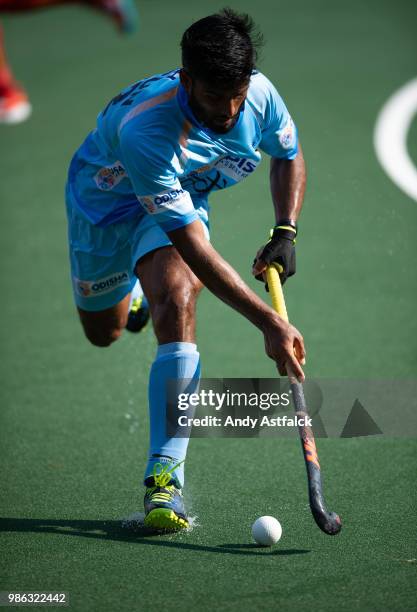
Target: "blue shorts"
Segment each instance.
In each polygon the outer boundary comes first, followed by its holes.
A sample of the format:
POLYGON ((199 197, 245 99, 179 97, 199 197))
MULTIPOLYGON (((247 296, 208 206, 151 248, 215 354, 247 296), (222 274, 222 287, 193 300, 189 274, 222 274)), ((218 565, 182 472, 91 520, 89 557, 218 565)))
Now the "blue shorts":
MULTIPOLYGON (((92 224, 76 207, 67 188, 66 200, 72 285, 76 305, 86 311, 99 311, 112 307, 122 300, 133 288, 137 279, 134 272, 137 261, 146 254, 161 247, 172 245, 167 235, 149 214, 143 214, 138 205, 138 214, 132 216, 127 220, 102 227, 92 224)), ((201 201, 196 209, 203 224, 207 238, 209 239, 208 216, 208 208, 207 201, 201 201)))

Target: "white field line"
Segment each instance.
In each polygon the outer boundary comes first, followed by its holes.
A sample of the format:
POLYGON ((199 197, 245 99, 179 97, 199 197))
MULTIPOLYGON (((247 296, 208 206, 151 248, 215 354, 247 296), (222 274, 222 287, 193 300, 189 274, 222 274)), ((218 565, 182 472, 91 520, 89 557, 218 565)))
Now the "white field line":
POLYGON ((409 82, 392 95, 384 105, 378 115, 374 131, 374 146, 378 160, 384 170, 394 183, 411 198, 417 201, 417 170, 407 151, 407 135, 414 116, 417 112, 417 78, 409 82))

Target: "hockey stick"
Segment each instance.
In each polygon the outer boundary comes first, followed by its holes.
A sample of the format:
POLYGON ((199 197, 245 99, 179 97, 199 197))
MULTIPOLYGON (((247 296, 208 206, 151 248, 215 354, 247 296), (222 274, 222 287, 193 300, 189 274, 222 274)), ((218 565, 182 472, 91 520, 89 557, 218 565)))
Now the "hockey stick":
MULTIPOLYGON (((340 532, 342 525, 340 518, 337 514, 326 509, 322 491, 321 474, 313 431, 310 426, 298 424, 298 428, 307 472, 309 499, 311 511, 318 527, 328 535, 335 535, 340 532)), ((267 267, 266 276, 274 310, 288 323, 288 316, 278 270, 275 264, 267 267)), ((290 384, 296 415, 305 423, 308 413, 302 385, 298 381, 290 367, 287 366, 287 373, 290 384)))

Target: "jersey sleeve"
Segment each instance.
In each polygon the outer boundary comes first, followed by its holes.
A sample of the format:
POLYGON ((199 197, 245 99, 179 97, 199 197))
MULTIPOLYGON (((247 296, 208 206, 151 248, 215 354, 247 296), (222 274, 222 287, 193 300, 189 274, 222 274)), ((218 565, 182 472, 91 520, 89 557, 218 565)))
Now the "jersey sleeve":
POLYGON ((258 107, 262 117, 262 123, 261 128, 262 136, 259 144, 259 148, 272 157, 286 159, 294 159, 298 151, 298 140, 297 129, 288 111, 284 102, 271 82, 263 75, 259 74, 257 89, 258 107))
POLYGON ((121 133, 120 144, 123 165, 126 169, 139 203, 147 213, 152 216, 166 233, 189 224, 198 218, 189 192, 183 189, 176 173, 174 161, 175 155, 167 140, 163 138, 154 137, 139 130, 125 130, 121 133))

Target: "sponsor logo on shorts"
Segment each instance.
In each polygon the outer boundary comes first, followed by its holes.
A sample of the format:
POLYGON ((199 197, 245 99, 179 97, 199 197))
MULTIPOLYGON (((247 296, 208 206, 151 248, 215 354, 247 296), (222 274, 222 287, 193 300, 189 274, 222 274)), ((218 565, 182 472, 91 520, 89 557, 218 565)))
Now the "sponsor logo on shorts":
POLYGON ((138 197, 140 203, 142 204, 149 214, 159 214, 170 210, 174 210, 180 214, 184 214, 192 210, 193 206, 189 193, 183 189, 179 188, 174 190, 166 191, 156 195, 142 196, 138 197))
POLYGON ((127 176, 125 169, 120 161, 116 161, 112 166, 103 167, 98 171, 94 177, 95 182, 99 189, 104 191, 108 191, 112 189, 122 180, 127 176))
POLYGON ((287 125, 279 132, 278 137, 280 143, 283 149, 290 149, 295 146, 296 134, 295 125, 290 117, 287 125))
POLYGON ((103 279, 84 281, 74 277, 74 286, 77 294, 85 298, 96 297, 110 292, 124 285, 130 284, 130 278, 127 271, 113 273, 103 279))

